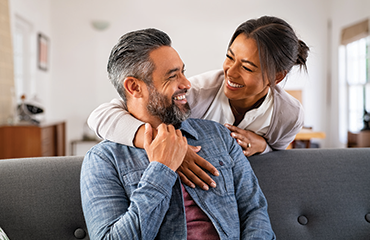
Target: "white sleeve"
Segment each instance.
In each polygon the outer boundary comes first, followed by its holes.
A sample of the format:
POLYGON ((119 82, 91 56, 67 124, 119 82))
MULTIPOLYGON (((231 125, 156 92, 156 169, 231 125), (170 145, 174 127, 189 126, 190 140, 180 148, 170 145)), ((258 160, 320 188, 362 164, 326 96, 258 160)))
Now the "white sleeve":
MULTIPOLYGON (((133 147, 133 142, 136 133, 140 126, 144 124, 144 122, 140 121, 134 117, 124 109, 124 105, 121 99, 113 99, 111 102, 102 104, 91 113, 88 119, 88 126, 94 131, 98 137, 133 147)), ((189 91, 187 98, 192 111, 191 118, 202 118, 205 113, 214 99, 223 81, 223 70, 215 70, 217 71, 212 71, 199 75, 189 79, 193 85, 189 91)))
POLYGON ((95 132, 98 137, 129 146, 133 146, 133 142, 136 133, 139 127, 144 123, 135 118, 129 113, 124 109, 122 100, 118 99, 113 99, 111 102, 102 104, 91 113, 88 119, 88 124, 91 129, 95 132))

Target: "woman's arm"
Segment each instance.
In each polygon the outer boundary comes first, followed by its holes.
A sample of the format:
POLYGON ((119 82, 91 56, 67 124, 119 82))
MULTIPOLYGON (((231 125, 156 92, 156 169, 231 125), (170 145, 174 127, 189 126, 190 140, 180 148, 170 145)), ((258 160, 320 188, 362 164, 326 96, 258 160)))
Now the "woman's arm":
MULTIPOLYGON (((90 128, 100 137, 119 143, 130 146, 135 146, 141 148, 144 146, 144 134, 145 130, 144 123, 138 120, 124 110, 122 100, 114 99, 111 102, 102 104, 90 114, 88 121, 90 128)), ((198 148, 189 146, 185 159, 178 171, 182 181, 187 185, 194 188, 196 184, 203 189, 208 191, 209 187, 216 187, 215 182, 202 169, 202 168, 214 175, 218 177, 218 171, 207 161, 195 153, 200 150, 198 148)))
MULTIPOLYGON (((113 99, 111 102, 102 104, 91 113, 88 119, 88 126, 101 138, 106 139, 132 147, 134 142, 136 147, 143 147, 143 143, 142 139, 143 133, 143 127, 139 129, 144 123, 135 118, 124 109, 124 105, 121 99, 113 99), (136 132, 142 134, 136 137, 139 139, 135 139, 136 132)), ((202 118, 209 106, 213 101, 223 81, 223 71, 221 70, 207 72, 188 79, 192 85, 187 95, 187 99, 191 109, 191 118, 202 118)))
MULTIPOLYGON (((135 118, 124 109, 122 100, 114 99, 111 102, 102 104, 89 115, 88 124, 93 131, 101 138, 126 145, 143 148, 144 130, 144 123, 135 118)), ((223 70, 215 70, 195 76, 189 79, 192 84, 192 86, 188 92, 187 97, 192 112, 191 115, 192 118, 202 118, 209 106, 213 101, 223 81, 223 70)), ((207 190, 208 186, 215 187, 215 183, 202 169, 209 171, 212 175, 218 176, 217 170, 205 160, 196 154, 198 148, 194 147, 188 149, 184 162, 181 166, 178 171, 182 181, 187 185, 191 187, 195 184, 203 189, 207 190)))
POLYGON ((276 86, 274 92, 274 113, 271 120, 271 124, 269 129, 266 133, 264 137, 265 137, 270 147, 274 150, 283 150, 287 148, 292 141, 294 141, 296 135, 302 128, 304 124, 304 109, 299 101, 286 92, 285 90, 278 86, 276 86))
MULTIPOLYGON (((138 120, 125 110, 123 106, 122 100, 118 99, 113 99, 111 102, 102 104, 91 113, 88 119, 88 124, 91 129, 101 138, 126 145, 133 146, 133 142, 137 131, 144 123, 138 120)), ((141 142, 141 149, 143 145, 143 142, 141 142)))

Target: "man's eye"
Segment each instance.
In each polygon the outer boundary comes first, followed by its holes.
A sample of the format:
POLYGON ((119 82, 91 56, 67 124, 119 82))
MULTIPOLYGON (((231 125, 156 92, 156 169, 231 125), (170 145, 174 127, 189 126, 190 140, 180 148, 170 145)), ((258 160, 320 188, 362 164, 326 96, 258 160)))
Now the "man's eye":
POLYGON ((170 75, 169 79, 174 79, 176 76, 176 74, 171 76, 170 75))

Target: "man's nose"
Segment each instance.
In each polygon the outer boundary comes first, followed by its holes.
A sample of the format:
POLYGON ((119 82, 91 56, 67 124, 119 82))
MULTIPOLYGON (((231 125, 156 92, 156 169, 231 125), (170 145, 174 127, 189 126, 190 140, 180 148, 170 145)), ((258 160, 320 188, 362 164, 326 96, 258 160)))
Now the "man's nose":
POLYGON ((189 80, 184 76, 180 79, 180 83, 179 88, 182 89, 189 89, 191 88, 191 84, 189 80))

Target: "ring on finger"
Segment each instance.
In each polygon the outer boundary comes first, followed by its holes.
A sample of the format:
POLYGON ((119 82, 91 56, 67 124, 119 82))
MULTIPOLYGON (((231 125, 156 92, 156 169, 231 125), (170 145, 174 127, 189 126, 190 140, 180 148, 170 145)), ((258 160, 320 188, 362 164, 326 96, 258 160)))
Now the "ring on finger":
POLYGON ((245 147, 250 148, 251 147, 251 143, 247 143, 247 146, 245 147))

